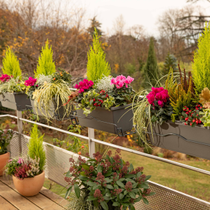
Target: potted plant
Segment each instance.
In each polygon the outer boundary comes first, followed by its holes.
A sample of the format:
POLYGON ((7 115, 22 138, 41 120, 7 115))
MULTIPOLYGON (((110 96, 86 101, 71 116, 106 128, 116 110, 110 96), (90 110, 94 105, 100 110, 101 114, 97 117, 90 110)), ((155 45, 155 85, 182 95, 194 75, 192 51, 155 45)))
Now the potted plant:
POLYGON ((34 113, 44 116, 48 119, 54 118, 61 119, 70 114, 71 110, 71 105, 69 104, 65 107, 62 105, 68 101, 68 96, 72 93, 69 87, 71 83, 71 75, 61 69, 58 69, 58 72, 56 72, 55 65, 53 61, 53 54, 52 50, 48 45, 48 40, 45 46, 42 50, 41 55, 38 62, 37 69, 35 73, 35 78, 29 77, 29 79, 25 81, 25 85, 27 86, 26 91, 30 98, 32 106, 34 113))
POLYGON ((210 42, 209 36, 210 32, 210 28, 206 26, 204 32, 199 39, 199 47, 194 56, 193 71, 188 73, 188 75, 179 68, 179 76, 176 78, 170 70, 166 81, 165 86, 157 88, 153 87, 151 92, 143 95, 145 96, 137 101, 134 116, 134 125, 142 140, 147 141, 149 136, 151 144, 164 148, 194 156, 203 158, 210 159, 210 155, 209 150, 210 150, 209 131, 209 108, 210 96, 209 67, 209 49, 206 48, 206 43, 210 42))
POLYGON ((142 199, 144 203, 148 204, 148 199, 147 201, 146 196, 150 196, 154 194, 149 188, 147 180, 152 176, 146 176, 143 172, 143 167, 133 168, 133 165, 128 162, 124 162, 120 156, 120 150, 117 150, 113 158, 110 150, 107 155, 104 159, 99 152, 95 153, 93 159, 90 158, 86 159, 79 157, 76 163, 72 157, 70 160, 71 166, 69 170, 66 174, 65 180, 69 183, 69 187, 66 194, 67 198, 73 188, 77 198, 76 200, 71 200, 72 206, 71 204, 70 209, 80 210, 78 209, 118 210, 122 209, 125 210, 128 208, 132 210, 135 210, 134 204, 142 199))
POLYGON ((21 72, 19 64, 19 62, 16 57, 12 50, 8 47, 6 51, 5 57, 3 59, 3 67, 2 69, 3 73, 1 77, 0 78, 0 97, 1 105, 4 107, 12 109, 21 111, 25 109, 29 109, 31 104, 30 101, 25 93, 25 88, 23 80, 21 78, 21 72))
POLYGON ((132 120, 132 110, 127 108, 131 105, 135 93, 130 84, 134 79, 129 76, 127 77, 120 75, 114 78, 110 75, 110 66, 107 61, 106 63, 105 54, 102 48, 96 31, 93 40, 93 47, 91 47, 88 54, 87 73, 87 78, 82 81, 74 86, 78 90, 69 97, 69 101, 76 103, 77 114, 80 125, 120 135, 125 135, 126 131, 130 131, 133 127, 132 120))
POLYGON ((12 175, 14 185, 17 190, 21 195, 26 196, 33 196, 39 193, 44 183, 45 177, 44 167, 46 162, 46 158, 43 143, 43 136, 39 136, 38 132, 37 125, 34 125, 31 132, 31 137, 28 146, 28 156, 26 157, 11 159, 6 166, 6 174, 11 175, 12 175))
POLYGON ((7 148, 13 136, 13 131, 9 129, 8 130, 6 129, 4 130, 0 129, 0 176, 2 176, 4 171, 4 169, 10 157, 10 153, 9 153, 7 148))

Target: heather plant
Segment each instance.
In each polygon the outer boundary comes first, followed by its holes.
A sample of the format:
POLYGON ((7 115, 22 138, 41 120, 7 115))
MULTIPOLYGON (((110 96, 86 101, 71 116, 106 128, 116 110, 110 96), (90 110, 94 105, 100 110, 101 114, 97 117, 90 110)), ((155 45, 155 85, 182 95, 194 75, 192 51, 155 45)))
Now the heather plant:
POLYGON ((95 83, 104 76, 106 76, 110 75, 111 69, 109 64, 106 60, 106 56, 101 46, 101 42, 99 41, 99 37, 97 33, 97 31, 95 31, 95 34, 93 38, 93 45, 90 49, 88 53, 87 72, 87 78, 95 83))
POLYGON ((96 84, 95 87, 98 91, 99 90, 109 91, 113 90, 114 86, 115 85, 111 83, 112 77, 110 76, 103 76, 102 79, 99 79, 96 84))
POLYGON ((40 169, 39 158, 34 159, 27 156, 27 157, 15 159, 10 159, 6 166, 6 168, 5 173, 8 175, 12 175, 18 178, 19 179, 21 179, 33 177, 40 174, 43 171, 40 169))
POLYGON ((120 156, 120 152, 118 149, 113 157, 112 155, 111 157, 112 151, 108 151, 108 155, 104 158, 102 158, 102 155, 98 152, 94 154, 94 158, 84 159, 79 156, 78 160, 76 163, 73 158, 70 158, 71 165, 69 170, 66 174, 65 180, 68 182, 69 186, 68 191, 67 189, 66 198, 70 193, 73 188, 78 200, 74 201, 76 207, 77 202, 81 202, 80 197, 82 197, 82 200, 90 206, 99 209, 110 210, 114 210, 127 209, 127 207, 132 210, 135 210, 134 204, 142 199, 145 204, 148 204, 148 199, 147 201, 146 196, 150 196, 154 194, 149 188, 147 180, 152 176, 146 176, 143 172, 143 167, 139 167, 134 169, 133 165, 128 162, 123 161, 120 156), (91 202, 91 206, 89 202, 91 202))
POLYGON ((40 171, 43 171, 46 163, 46 157, 43 144, 43 134, 41 137, 39 134, 38 127, 35 123, 32 129, 28 146, 28 154, 30 158, 39 160, 39 165, 40 171))
POLYGON ((47 41, 44 48, 42 48, 41 54, 38 60, 37 70, 33 73, 35 73, 35 77, 38 78, 41 74, 45 75, 45 76, 54 74, 56 71, 55 64, 53 60, 53 52, 51 46, 49 49, 48 39, 47 41))
POLYGON ((200 94, 202 90, 206 87, 208 87, 210 90, 210 48, 206 47, 207 46, 209 45, 210 41, 210 24, 207 25, 207 22, 206 24, 202 34, 200 36, 198 40, 198 49, 195 51, 194 56, 194 61, 192 65, 192 69, 193 69, 192 73, 193 77, 193 82, 194 80, 196 94, 200 94))
POLYGON ((20 67, 19 62, 13 51, 12 51, 10 47, 9 46, 6 50, 5 56, 2 61, 3 68, 2 66, 3 75, 4 74, 8 74, 6 75, 12 76, 16 79, 17 78, 21 78, 21 74, 22 74, 20 67))

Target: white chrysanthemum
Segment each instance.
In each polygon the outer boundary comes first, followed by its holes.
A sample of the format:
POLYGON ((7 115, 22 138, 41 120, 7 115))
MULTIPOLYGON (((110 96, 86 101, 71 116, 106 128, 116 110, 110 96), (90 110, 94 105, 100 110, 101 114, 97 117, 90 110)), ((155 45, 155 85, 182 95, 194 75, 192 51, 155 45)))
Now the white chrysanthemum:
POLYGON ((52 75, 48 75, 46 76, 42 74, 40 75, 39 76, 36 83, 39 87, 40 86, 46 83, 50 83, 52 80, 52 75))

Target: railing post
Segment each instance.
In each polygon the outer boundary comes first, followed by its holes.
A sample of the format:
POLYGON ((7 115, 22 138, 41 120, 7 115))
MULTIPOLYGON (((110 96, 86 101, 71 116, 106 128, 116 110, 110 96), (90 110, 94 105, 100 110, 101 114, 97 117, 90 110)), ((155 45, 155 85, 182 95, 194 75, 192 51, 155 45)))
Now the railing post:
POLYGON ((18 135, 19 145, 19 155, 23 154, 22 153, 22 145, 21 136, 23 129, 22 121, 19 119, 22 118, 22 111, 18 111, 17 109, 17 121, 18 129, 18 133, 19 137, 18 135))
POLYGON ((95 142, 92 141, 92 138, 95 138, 94 131, 94 129, 92 128, 88 128, 88 132, 89 142, 89 154, 92 159, 93 157, 94 152, 95 154, 95 142))

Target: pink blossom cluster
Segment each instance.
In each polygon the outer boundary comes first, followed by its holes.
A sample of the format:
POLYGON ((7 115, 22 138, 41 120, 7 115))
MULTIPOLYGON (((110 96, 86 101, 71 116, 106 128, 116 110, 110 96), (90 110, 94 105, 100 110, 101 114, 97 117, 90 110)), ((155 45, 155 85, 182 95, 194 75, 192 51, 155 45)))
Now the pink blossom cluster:
POLYGON ((158 88, 156 88, 152 87, 152 91, 146 96, 148 100, 148 102, 154 106, 154 101, 158 101, 157 102, 160 107, 162 107, 165 105, 163 104, 167 102, 169 98, 168 91, 162 87, 158 88))
POLYGON ((29 86, 34 86, 35 82, 36 84, 37 79, 30 77, 29 78, 29 79, 25 81, 24 85, 29 86))
POLYGON ((0 78, 1 81, 4 82, 5 82, 11 79, 13 76, 10 76, 6 74, 2 74, 2 76, 0 78))
POLYGON ((76 84, 74 87, 74 88, 79 89, 79 93, 85 92, 84 91, 89 89, 90 88, 94 85, 93 81, 90 80, 89 82, 87 79, 82 80, 84 81, 79 82, 79 84, 76 84))
POLYGON ((119 89, 121 88, 125 85, 126 88, 128 88, 128 84, 129 84, 135 79, 129 76, 126 78, 125 76, 121 75, 118 76, 116 78, 112 78, 111 81, 111 85, 113 84, 117 86, 115 87, 119 89))

